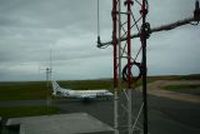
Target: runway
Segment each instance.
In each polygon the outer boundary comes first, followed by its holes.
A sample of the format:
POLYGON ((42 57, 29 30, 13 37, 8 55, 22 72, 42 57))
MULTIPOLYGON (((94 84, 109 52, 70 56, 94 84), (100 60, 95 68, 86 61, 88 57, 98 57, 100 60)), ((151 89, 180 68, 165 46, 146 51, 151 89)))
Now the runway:
MULTIPOLYGON (((172 100, 165 98, 158 97, 150 95, 148 97, 148 102, 149 128, 149 132, 152 134, 186 134, 190 133, 195 134, 199 134, 200 132, 200 104, 196 103, 192 103, 172 100)), ((93 116, 102 121, 110 125, 111 126, 113 126, 113 101, 94 101, 89 103, 77 102, 69 102, 64 100, 60 100, 55 102, 52 104, 58 106, 61 110, 62 113, 84 112, 88 113, 93 116)), ((138 108, 141 98, 136 98, 137 101, 133 108, 133 110, 138 108)), ((141 97, 140 93, 139 95, 135 95, 134 97, 141 97)), ((127 122, 121 121, 124 119, 120 118, 121 122, 125 123, 127 122)), ((125 124, 120 124, 123 125, 127 125, 125 124)))
MULTIPOLYGON (((158 97, 150 95, 148 96, 148 100, 149 130, 150 134, 186 134, 190 133, 195 134, 199 134, 200 132, 200 104, 196 103, 192 103, 172 100, 165 98, 158 97)), ((101 101, 92 101, 88 103, 84 103, 80 101, 71 101, 64 99, 58 99, 52 101, 51 105, 54 106, 58 107, 60 109, 60 113, 71 113, 84 112, 89 114, 93 116, 107 124, 111 126, 113 126, 113 102, 112 100, 108 101, 105 100, 101 101)), ((23 104, 27 106, 30 105, 46 105, 46 100, 31 100, 27 101, 17 101, 16 103, 12 101, 5 103, 7 102, 1 102, 0 104, 0 108, 1 106, 10 105, 7 103, 12 103, 12 106, 16 106, 18 105, 22 106, 23 104)), ((134 96, 137 101, 134 106, 133 108, 137 109, 141 99, 141 96, 142 95, 138 94, 134 96)), ((121 118, 120 117, 120 122, 124 122, 119 125, 126 125, 126 122, 121 118)), ((126 133, 124 130, 122 133, 126 133)))

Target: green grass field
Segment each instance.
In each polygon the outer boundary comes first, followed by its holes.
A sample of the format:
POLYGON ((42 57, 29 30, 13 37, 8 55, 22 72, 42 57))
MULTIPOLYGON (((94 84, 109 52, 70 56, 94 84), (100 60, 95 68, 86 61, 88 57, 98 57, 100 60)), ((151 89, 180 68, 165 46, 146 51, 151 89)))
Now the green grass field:
POLYGON ((5 100, 23 100, 40 99, 45 99, 47 95, 48 91, 45 82, 1 82, 0 85, 0 101, 5 100))
POLYGON ((74 90, 78 90, 82 89, 80 90, 96 89, 106 89, 104 88, 111 90, 113 86, 112 85, 112 80, 79 80, 75 81, 61 81, 59 82, 60 86, 73 89, 74 90))
MULTIPOLYGON (((45 99, 51 94, 51 90, 47 90, 47 83, 43 81, 40 82, 0 82, 0 101, 30 100, 45 99)), ((39 106, 35 107, 31 106, 27 107, 19 106, 21 107, 0 107, 0 116, 5 117, 13 117, 30 116, 48 114, 53 114, 59 112, 59 109, 53 107, 39 106)), ((88 80, 66 81, 58 81, 58 82, 62 87, 69 88, 76 90, 81 89, 85 90, 92 89, 108 89, 112 91, 113 89, 113 83, 112 79, 103 79, 99 80, 88 80)), ((188 76, 160 76, 148 77, 148 82, 152 82, 158 80, 193 80, 200 79, 200 75, 190 75, 188 76)), ((173 86, 173 85, 165 88, 166 90, 170 90, 180 92, 194 94, 200 94, 200 84, 196 87, 190 85, 186 86, 173 86)), ((122 82, 122 87, 126 87, 126 82, 122 82)), ((137 86, 138 86, 142 83, 139 80, 137 86)))
MULTIPOLYGON (((49 94, 51 94, 51 90, 47 90, 47 83, 44 81, 40 81, 38 82, 0 82, 0 101, 13 100, 27 100, 42 99, 46 99, 49 94)), ((58 81, 59 85, 66 88, 70 88, 74 90, 83 89, 81 90, 94 89, 107 89, 112 91, 113 89, 113 83, 112 79, 103 79, 99 80, 84 80, 64 81, 58 81)), ((152 82, 158 80, 193 80, 200 79, 200 75, 189 75, 187 76, 160 76, 148 77, 148 82, 152 82)), ((122 82, 122 87, 126 87, 126 82, 122 82)), ((138 80, 137 85, 138 87, 141 83, 141 81, 139 81, 138 80)))
POLYGON ((40 106, 22 106, 18 107, 0 107, 0 116, 4 118, 18 117, 29 116, 45 115, 55 114, 59 112, 58 108, 54 107, 40 106))
MULTIPOLYGON (((48 90, 47 89, 47 83, 45 82, 0 82, 0 101, 13 100, 27 100, 42 99, 46 99, 49 94, 50 96, 51 92, 52 91, 48 90)), ((58 81, 61 87, 70 88, 75 90, 82 89, 80 90, 95 89, 101 89, 105 88, 111 90, 112 88, 112 81, 110 80, 84 80, 80 81, 58 81)))

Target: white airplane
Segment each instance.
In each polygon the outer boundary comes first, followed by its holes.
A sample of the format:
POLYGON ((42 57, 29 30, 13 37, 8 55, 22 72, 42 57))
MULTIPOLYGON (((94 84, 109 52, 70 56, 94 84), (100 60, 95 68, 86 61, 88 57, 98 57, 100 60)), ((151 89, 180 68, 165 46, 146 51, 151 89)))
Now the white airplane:
POLYGON ((55 96, 59 96, 71 98, 75 98, 80 99, 86 101, 84 100, 89 100, 97 98, 109 98, 114 95, 113 94, 107 90, 103 89, 99 90, 76 90, 68 89, 60 87, 58 83, 56 81, 52 81, 53 95, 55 96))

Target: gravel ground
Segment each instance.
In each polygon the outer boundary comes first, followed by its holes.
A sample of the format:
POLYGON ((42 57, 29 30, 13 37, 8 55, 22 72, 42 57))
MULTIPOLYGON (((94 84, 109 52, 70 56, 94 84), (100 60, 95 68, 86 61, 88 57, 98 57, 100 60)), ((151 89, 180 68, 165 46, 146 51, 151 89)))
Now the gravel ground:
MULTIPOLYGON (((177 100, 188 102, 196 103, 200 103, 200 96, 198 95, 193 95, 189 94, 181 93, 165 90, 163 90, 164 87, 170 85, 198 85, 200 84, 200 80, 179 80, 175 81, 169 80, 159 80, 152 83, 149 83, 148 86, 148 94, 154 95, 159 97, 163 97, 172 99, 177 100)), ((137 89, 141 90, 141 86, 140 88, 137 89)))

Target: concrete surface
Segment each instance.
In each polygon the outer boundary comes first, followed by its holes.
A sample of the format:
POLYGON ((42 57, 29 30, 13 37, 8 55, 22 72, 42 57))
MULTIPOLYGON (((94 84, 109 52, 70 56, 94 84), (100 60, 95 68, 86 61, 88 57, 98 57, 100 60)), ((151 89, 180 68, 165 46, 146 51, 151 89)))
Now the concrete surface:
POLYGON ((89 133, 100 132, 104 132, 108 131, 112 132, 113 130, 111 127, 102 122, 90 115, 86 113, 74 113, 70 114, 63 114, 59 115, 43 116, 32 117, 16 118, 8 119, 6 125, 9 126, 20 124, 20 134, 66 134, 89 133))

